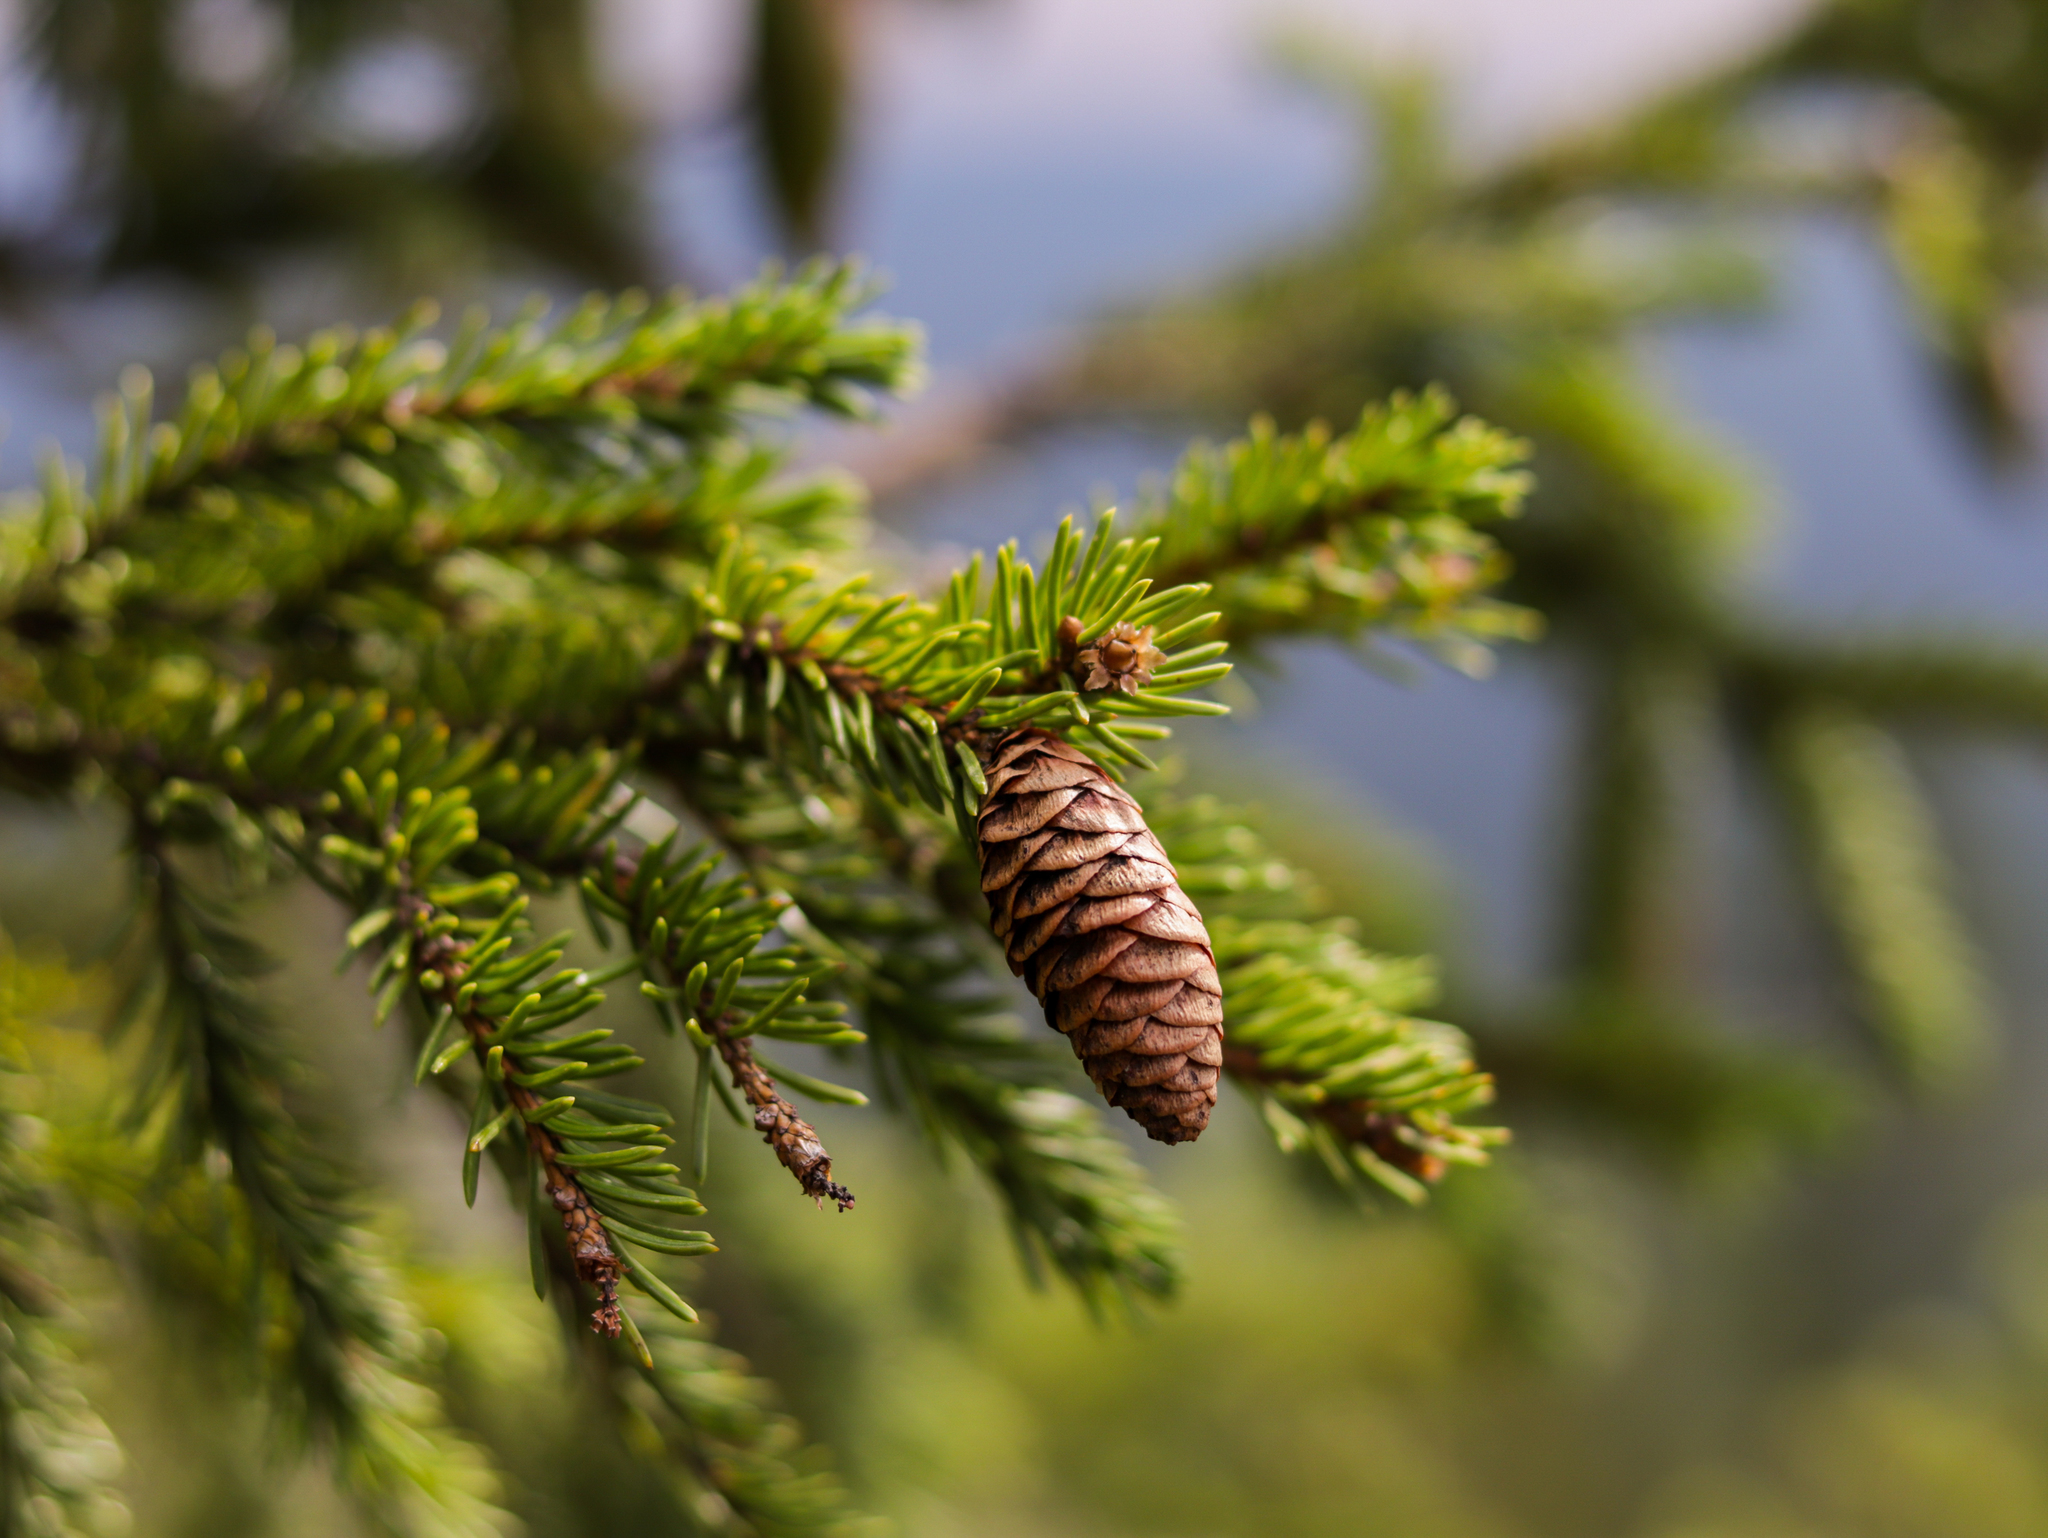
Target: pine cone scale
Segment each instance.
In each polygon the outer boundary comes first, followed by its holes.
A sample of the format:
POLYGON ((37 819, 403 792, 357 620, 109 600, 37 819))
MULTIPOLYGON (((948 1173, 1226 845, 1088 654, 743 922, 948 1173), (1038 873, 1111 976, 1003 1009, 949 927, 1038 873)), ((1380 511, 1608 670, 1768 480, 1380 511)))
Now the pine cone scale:
MULTIPOLYGON (((1120 900, 1127 904, 1138 904, 1127 919, 1118 918, 1143 935, 1156 939, 1194 943, 1207 943, 1206 929, 1197 918, 1167 901, 1155 901, 1141 904, 1139 895, 1120 900)), ((1116 900, 1098 905, 1097 908, 1113 906, 1116 900)))
POLYGON ((1133 836, 1118 832, 1090 834, 1070 834, 1054 833, 1032 858, 1035 868, 1042 871, 1065 869, 1084 864, 1095 865, 1110 854, 1120 852, 1128 856, 1135 856, 1143 852, 1133 847, 1138 842, 1133 836))
POLYGON ((1078 786, 1027 795, 1008 802, 1004 810, 994 820, 983 825, 980 832, 984 840, 1006 841, 1037 832, 1084 793, 1078 786))
POLYGON ((1137 1018, 1160 1011, 1173 1004, 1185 990, 1185 983, 1178 981, 1148 985, 1119 983, 1105 979, 1106 986, 1093 1006, 1093 1015, 1098 1020, 1118 1021, 1137 1018))
POLYGON ((1192 979, 1194 971, 1189 968, 1188 946, 1171 942, 1152 941, 1140 936, 1133 936, 1131 944, 1119 950, 1100 971, 1124 982, 1156 982, 1171 979, 1192 979))
POLYGON ((1018 916, 1031 916, 1058 905, 1068 903, 1081 894, 1106 861, 1098 860, 1049 873, 1034 873, 1014 888, 1019 894, 1012 911, 1018 916))
POLYGON ((1084 890, 1085 895, 1094 898, 1103 898, 1138 892, 1157 892, 1169 888, 1178 890, 1174 874, 1169 866, 1153 863, 1147 859, 1137 858, 1123 861, 1098 873, 1084 890))
POLYGON ((1066 830, 1097 833, 1113 831, 1127 833, 1147 831, 1143 817, 1134 804, 1117 802, 1097 793, 1083 792, 1065 811, 1060 823, 1066 830))
POLYGON ((1040 916, 1020 929, 1013 930, 1008 949, 1008 956, 1014 969, 1019 969, 1020 964, 1039 952, 1048 940, 1055 936, 1073 906, 1068 904, 1040 916))
POLYGON ((1028 966, 1024 976, 1038 988, 1064 990, 1085 982, 1106 971, 1121 954, 1138 943, 1138 937, 1120 928, 1076 938, 1075 943, 1054 948, 1049 958, 1043 949, 1031 958, 1039 965, 1028 966))
POLYGON ((1044 833, 1015 842, 991 843, 984 841, 982 845, 983 871, 981 889, 986 894, 997 892, 1008 885, 1027 868, 1037 853, 1057 840, 1058 834, 1044 833))
POLYGON ((1163 1142, 1189 1141, 1203 1131, 1213 1106, 1223 1055, 1220 987, 1208 934, 1136 802, 1084 753, 1034 728, 1007 733, 983 753, 987 788, 977 821, 983 891, 1009 964, 1039 998, 1049 1023, 1066 1034, 1099 1090, 1163 1142))
POLYGON ((1098 776, 1092 765, 1048 758, 1039 760, 1028 770, 1019 771, 1013 768, 1006 772, 1012 777, 1002 782, 1000 787, 1012 794, 1039 793, 1058 789, 1091 784, 1098 776))
POLYGON ((1152 1055, 1181 1054, 1196 1062, 1211 1066, 1221 1066, 1221 1047, 1212 1028, 1205 1024, 1192 1026, 1169 1026, 1155 1019, 1145 1024, 1139 1036, 1135 1038, 1136 1049, 1152 1055))
POLYGON ((1183 986, 1173 998, 1146 1011, 1156 1019, 1171 1025, 1214 1027, 1221 1026, 1223 1013, 1219 996, 1194 986, 1183 986))
POLYGON ((1077 1054, 1088 1060, 1123 1052, 1139 1040, 1150 1023, 1143 1015, 1125 1020, 1084 1023, 1078 1028, 1069 1032, 1077 1054))
POLYGON ((1075 913, 1074 932, 1087 932, 1112 924, 1137 926, 1135 921, 1161 905, 1153 893, 1145 892, 1118 897, 1103 898, 1089 903, 1075 913))

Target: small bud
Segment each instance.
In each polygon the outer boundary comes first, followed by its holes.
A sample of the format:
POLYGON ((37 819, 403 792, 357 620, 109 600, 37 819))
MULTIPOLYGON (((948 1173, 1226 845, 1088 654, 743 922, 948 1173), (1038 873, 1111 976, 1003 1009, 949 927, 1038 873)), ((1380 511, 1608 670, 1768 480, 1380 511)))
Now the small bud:
POLYGON ((1112 689, 1133 695, 1152 679, 1154 670, 1166 660, 1164 654, 1153 642, 1153 627, 1136 628, 1124 622, 1114 626, 1093 645, 1080 651, 1076 657, 1074 670, 1080 678, 1082 689, 1090 691, 1112 689))

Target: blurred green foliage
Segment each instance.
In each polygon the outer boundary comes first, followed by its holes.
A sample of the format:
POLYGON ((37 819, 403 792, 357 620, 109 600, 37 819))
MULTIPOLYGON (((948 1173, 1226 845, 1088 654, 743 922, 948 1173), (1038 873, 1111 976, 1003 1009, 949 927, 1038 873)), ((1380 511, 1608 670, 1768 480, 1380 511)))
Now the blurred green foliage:
POLYGON ((2040 190, 2048 162, 2048 7, 2039 0, 1837 0, 1761 65, 1746 86, 1837 81, 1877 95, 1880 120, 1864 138, 1863 163, 1837 172, 1843 193, 1873 209, 1922 324, 1971 420, 1993 445, 2013 450, 2039 422, 2040 382, 2026 377, 2019 330, 2023 309, 2048 280, 2048 221, 2044 221, 2040 190))
MULTIPOLYGON (((27 52, 62 109, 69 177, 43 219, 0 235, 0 282, 19 296, 93 276, 167 272, 217 285, 244 286, 279 258, 334 260, 382 293, 441 289, 520 267, 614 287, 672 277, 651 232, 638 172, 654 127, 602 79, 596 4, 578 0, 26 0, 27 52)), ((749 58, 733 103, 705 105, 737 114, 755 140, 761 190, 798 250, 815 250, 829 234, 829 199, 845 135, 848 8, 809 0, 756 0, 749 58)))
POLYGON ((634 132, 595 76, 590 8, 580 0, 452 0, 422 6, 307 0, 189 5, 164 0, 34 0, 29 9, 30 46, 80 134, 75 175, 48 228, 17 235, 7 251, 12 276, 77 279, 81 235, 103 271, 167 270, 213 281, 246 280, 257 258, 327 248, 403 287, 441 281, 513 254, 619 283, 643 280, 653 266, 627 165, 634 132))

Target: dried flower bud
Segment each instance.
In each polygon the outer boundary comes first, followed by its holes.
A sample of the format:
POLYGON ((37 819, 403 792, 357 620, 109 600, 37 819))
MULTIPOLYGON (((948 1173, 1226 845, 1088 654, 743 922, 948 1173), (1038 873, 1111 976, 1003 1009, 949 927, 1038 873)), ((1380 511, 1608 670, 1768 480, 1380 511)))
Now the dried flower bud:
MULTIPOLYGON (((1084 690, 1115 689, 1131 695, 1151 681, 1155 669, 1166 660, 1163 652, 1152 644, 1153 626, 1140 628, 1120 622, 1089 646, 1080 650, 1074 660, 1074 670, 1084 690)), ((1068 635, 1067 626, 1075 627, 1071 643, 1079 641, 1079 622, 1069 618, 1061 627, 1062 638, 1068 635)))

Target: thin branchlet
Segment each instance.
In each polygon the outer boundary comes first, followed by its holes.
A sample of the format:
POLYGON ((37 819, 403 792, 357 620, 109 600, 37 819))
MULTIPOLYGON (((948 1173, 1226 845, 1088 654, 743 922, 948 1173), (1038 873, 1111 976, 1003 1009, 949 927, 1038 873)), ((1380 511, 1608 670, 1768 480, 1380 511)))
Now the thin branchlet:
MULTIPOLYGON (((701 1029, 711 1040, 735 1087, 752 1109, 755 1128, 804 1192, 820 1204, 829 1199, 844 1213, 856 1203, 851 1189, 831 1179, 832 1160, 815 1130, 778 1091, 772 1077, 761 1067, 746 1036, 739 1031, 743 1018, 734 1012, 716 1013, 716 989, 707 985, 694 1002, 701 1029)), ((622 897, 631 891, 639 874, 638 856, 613 854, 606 863, 614 893, 622 897)), ((635 942, 646 946, 650 937, 636 926, 635 942)))
MULTIPOLYGON (((1323 1099, 1295 1112, 1326 1124, 1343 1142, 1364 1146, 1378 1159, 1429 1185, 1441 1180, 1449 1168, 1447 1161, 1426 1147, 1425 1133, 1411 1113, 1379 1109, 1364 1097, 1323 1099)), ((1313 1076, 1276 1067, 1258 1049, 1225 1045, 1223 1066, 1232 1077, 1247 1085, 1274 1086, 1312 1084, 1313 1076)))
MULTIPOLYGON (((507 1079, 505 1093, 520 1115, 529 1149, 539 1167, 550 1202, 559 1214, 577 1276, 596 1295, 597 1305, 591 1314, 593 1330, 616 1339, 622 1327, 618 1295, 621 1267, 602 1218, 577 1178, 559 1163, 560 1144, 548 1129, 532 1118, 545 1101, 537 1092, 507 1079)), ((427 996, 453 1012, 483 1058, 491 1035, 500 1025, 473 1009, 458 1008, 467 971, 466 944, 451 934, 434 934, 429 927, 437 912, 432 904, 408 892, 397 902, 399 920, 417 935, 411 962, 415 982, 429 972, 442 980, 427 996)), ((507 1075, 521 1071, 520 1061, 508 1053, 502 1058, 507 1075)))
POLYGON ((830 1199, 842 1213, 854 1206, 855 1196, 846 1186, 830 1179, 832 1161, 814 1129, 777 1090, 774 1080, 759 1066, 746 1039, 732 1034, 726 1023, 713 1025, 718 1051, 731 1076, 733 1084, 753 1109, 753 1125, 805 1192, 820 1204, 830 1199))

